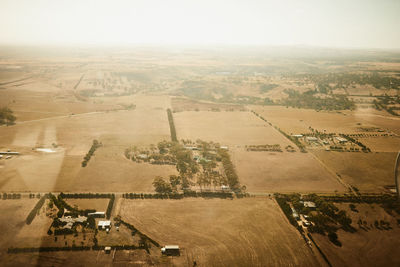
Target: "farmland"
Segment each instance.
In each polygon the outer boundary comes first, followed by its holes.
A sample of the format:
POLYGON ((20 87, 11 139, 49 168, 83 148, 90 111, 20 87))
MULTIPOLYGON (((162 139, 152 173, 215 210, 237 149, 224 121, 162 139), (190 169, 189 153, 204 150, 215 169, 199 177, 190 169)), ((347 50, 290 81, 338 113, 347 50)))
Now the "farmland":
MULTIPOLYGON (((276 57, 258 50, 186 50, 181 53, 165 49, 137 48, 86 50, 81 53, 66 51, 8 54, 1 50, 0 56, 0 108, 4 107, 0 124, 0 162, 1 222, 4 228, 0 244, 0 265, 23 265, 27 263, 55 266, 74 265, 207 266, 326 266, 328 261, 333 266, 399 265, 398 257, 389 258, 398 246, 398 215, 393 207, 393 216, 384 211, 382 201, 367 203, 368 197, 394 200, 393 164, 400 147, 400 118, 397 114, 400 64, 385 54, 331 59, 316 52, 316 57, 307 61, 295 56, 276 57), (303 213, 302 197, 349 198, 359 211, 349 208, 349 203, 317 202, 316 210, 308 212, 310 217, 332 207, 333 212, 325 227, 335 230, 342 247, 333 244, 328 238, 306 228, 320 230, 316 225, 301 226, 305 216, 297 222, 292 207, 303 213), (68 225, 59 219, 74 220, 94 211, 107 211, 112 226, 108 231, 96 229, 96 224, 105 218, 92 218, 68 225), (175 244, 181 247, 180 257, 161 255, 161 246, 175 244), (346 231, 336 220, 349 220, 356 232, 346 231), (360 219, 367 222, 368 232, 358 227, 360 219), (44 193, 43 206, 35 207, 44 193), (113 247, 109 255, 104 250, 105 246, 113 247), (104 193, 102 197, 94 198, 95 193, 104 193), (293 201, 282 204, 285 197, 293 201)), ((320 217, 316 216, 309 221, 316 223, 320 217)))
POLYGON ((274 201, 269 199, 215 200, 195 200, 189 199, 180 201, 147 200, 143 201, 125 200, 122 204, 120 214, 123 219, 133 224, 142 231, 156 239, 163 244, 172 243, 181 244, 184 255, 174 260, 177 265, 187 265, 195 261, 202 266, 229 266, 242 264, 284 266, 288 264, 318 266, 318 263, 295 229, 290 226, 274 201))
POLYGON ((379 205, 373 204, 369 205, 365 204, 356 205, 357 212, 350 211, 348 204, 336 204, 339 208, 344 210, 351 215, 353 222, 353 226, 359 230, 355 233, 349 233, 342 230, 338 230, 338 236, 342 243, 342 247, 338 247, 332 244, 327 238, 317 234, 313 235, 329 259, 333 266, 370 266, 372 262, 375 266, 394 266, 400 264, 400 258, 397 252, 399 241, 397 237, 400 233, 400 229, 395 218, 386 213, 379 205), (378 228, 375 227, 375 221, 382 221, 388 222, 393 229, 386 230, 378 226, 378 228), (366 222, 366 228, 362 229, 358 227, 357 223, 360 219, 366 222))

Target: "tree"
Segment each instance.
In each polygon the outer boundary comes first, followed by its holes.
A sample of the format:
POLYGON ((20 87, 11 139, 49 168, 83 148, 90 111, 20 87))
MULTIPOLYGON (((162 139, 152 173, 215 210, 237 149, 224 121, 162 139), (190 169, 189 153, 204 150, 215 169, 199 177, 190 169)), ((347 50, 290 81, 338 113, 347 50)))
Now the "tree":
POLYGON ((162 194, 167 194, 172 192, 172 190, 171 185, 166 182, 165 182, 163 178, 159 176, 158 176, 154 179, 153 184, 154 187, 156 192, 162 194))
POLYGON ((7 126, 15 124, 16 117, 13 115, 13 111, 7 107, 2 107, 4 108, 0 108, 0 125, 6 124, 7 126))
POLYGON ((177 191, 177 187, 181 182, 181 178, 178 176, 174 175, 170 175, 169 180, 170 180, 170 184, 172 188, 173 191, 177 191))

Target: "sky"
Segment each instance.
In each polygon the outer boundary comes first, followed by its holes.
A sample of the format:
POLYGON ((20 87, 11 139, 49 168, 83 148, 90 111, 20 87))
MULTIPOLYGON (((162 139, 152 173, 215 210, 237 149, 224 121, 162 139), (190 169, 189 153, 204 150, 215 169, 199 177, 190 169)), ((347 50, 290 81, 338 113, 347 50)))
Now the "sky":
POLYGON ((161 45, 169 44, 190 45, 195 44, 206 45, 224 44, 235 45, 302 45, 330 47, 400 49, 400 0, 220 0, 115 0, 111 1, 101 0, 0 0, 0 44, 47 45, 73 45, 77 44, 104 45, 152 44, 161 45))

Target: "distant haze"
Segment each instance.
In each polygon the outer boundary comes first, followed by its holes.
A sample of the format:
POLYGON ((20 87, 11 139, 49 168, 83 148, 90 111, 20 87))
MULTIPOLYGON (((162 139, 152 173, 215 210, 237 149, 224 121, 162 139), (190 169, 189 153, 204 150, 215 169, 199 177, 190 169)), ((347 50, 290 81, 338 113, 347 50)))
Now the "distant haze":
POLYGON ((221 44, 244 45, 303 45, 337 47, 400 49, 400 1, 396 0, 282 0, 278 1, 262 0, 121 0, 108 1, 99 0, 0 0, 0 44, 51 44, 62 45, 81 44, 108 45, 147 44, 221 44))

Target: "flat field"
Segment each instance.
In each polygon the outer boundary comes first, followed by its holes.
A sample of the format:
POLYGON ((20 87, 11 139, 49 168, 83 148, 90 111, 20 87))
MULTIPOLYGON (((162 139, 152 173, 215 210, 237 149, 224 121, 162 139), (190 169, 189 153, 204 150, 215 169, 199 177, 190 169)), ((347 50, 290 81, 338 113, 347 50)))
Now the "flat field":
POLYGON ((374 137, 356 138, 373 151, 376 152, 396 152, 400 151, 400 136, 382 136, 378 137, 374 137))
POLYGON ((336 179, 336 177, 329 172, 317 161, 309 153, 291 152, 250 152, 236 149, 232 154, 232 158, 238 174, 240 178, 240 182, 246 186, 249 192, 333 192, 336 190, 340 192, 346 190, 336 179))
POLYGON ((335 204, 338 208, 346 211, 350 216, 352 220, 352 226, 356 228, 358 232, 350 233, 340 230, 336 233, 343 247, 338 247, 332 244, 326 236, 322 236, 318 234, 313 234, 314 238, 333 266, 400 266, 400 255, 397 250, 400 246, 400 228, 395 217, 391 216, 385 212, 383 208, 376 204, 356 204, 357 213, 350 210, 348 204, 335 204), (378 221, 383 220, 390 223, 391 230, 378 229, 373 225, 376 220, 378 221), (366 222, 367 226, 363 229, 359 228, 357 223, 359 219, 366 222))
POLYGON ((82 199, 66 198, 64 199, 69 205, 73 206, 77 206, 79 210, 80 208, 81 210, 88 209, 94 209, 97 211, 106 211, 109 202, 108 198, 88 199, 82 199))
POLYGON ((174 167, 168 166, 157 166, 146 164, 137 164, 127 160, 124 156, 124 150, 130 146, 155 144, 160 141, 170 139, 170 133, 166 111, 162 108, 164 98, 140 96, 141 101, 158 100, 151 105, 129 110, 72 115, 62 117, 22 122, 10 127, 0 127, 0 151, 9 149, 21 152, 21 155, 8 160, 0 159, 0 189, 7 191, 72 191, 124 191, 129 190, 152 191, 151 182, 156 175, 165 175, 174 174, 174 167), (83 158, 90 148, 95 138, 104 144, 97 150, 86 168, 80 167, 83 158), (40 152, 33 149, 37 148, 44 148, 53 149, 51 153, 40 152))
POLYGON ((182 249, 181 256, 173 259, 173 264, 185 266, 192 265, 195 260, 199 266, 319 266, 316 259, 296 229, 289 223, 277 204, 274 200, 266 198, 249 198, 245 199, 228 200, 214 199, 207 200, 201 199, 167 200, 124 200, 121 207, 120 214, 122 219, 132 224, 141 231, 163 245, 170 244, 178 244, 182 249))
POLYGON ((371 152, 373 153, 353 153, 339 152, 315 151, 314 154, 329 168, 336 173, 338 173, 345 182, 357 187, 360 191, 371 192, 381 192, 385 191, 384 186, 389 185, 394 185, 394 176, 393 172, 396 155, 396 153, 385 152, 379 153, 371 152))
POLYGON ((199 112, 192 111, 188 112, 173 113, 178 139, 187 139, 194 140, 201 139, 207 141, 219 142, 220 144, 241 146, 250 145, 279 144, 283 147, 290 145, 296 147, 276 130, 250 112, 215 112, 201 111, 199 112))
POLYGON ((310 109, 304 109, 288 108, 281 106, 267 106, 262 108, 258 107, 253 109, 268 121, 290 134, 310 133, 309 127, 311 127, 322 132, 326 130, 327 133, 343 133, 348 134, 360 132, 359 127, 374 127, 375 117, 379 116, 380 113, 374 110, 366 111, 367 110, 345 111, 317 111, 310 109))

